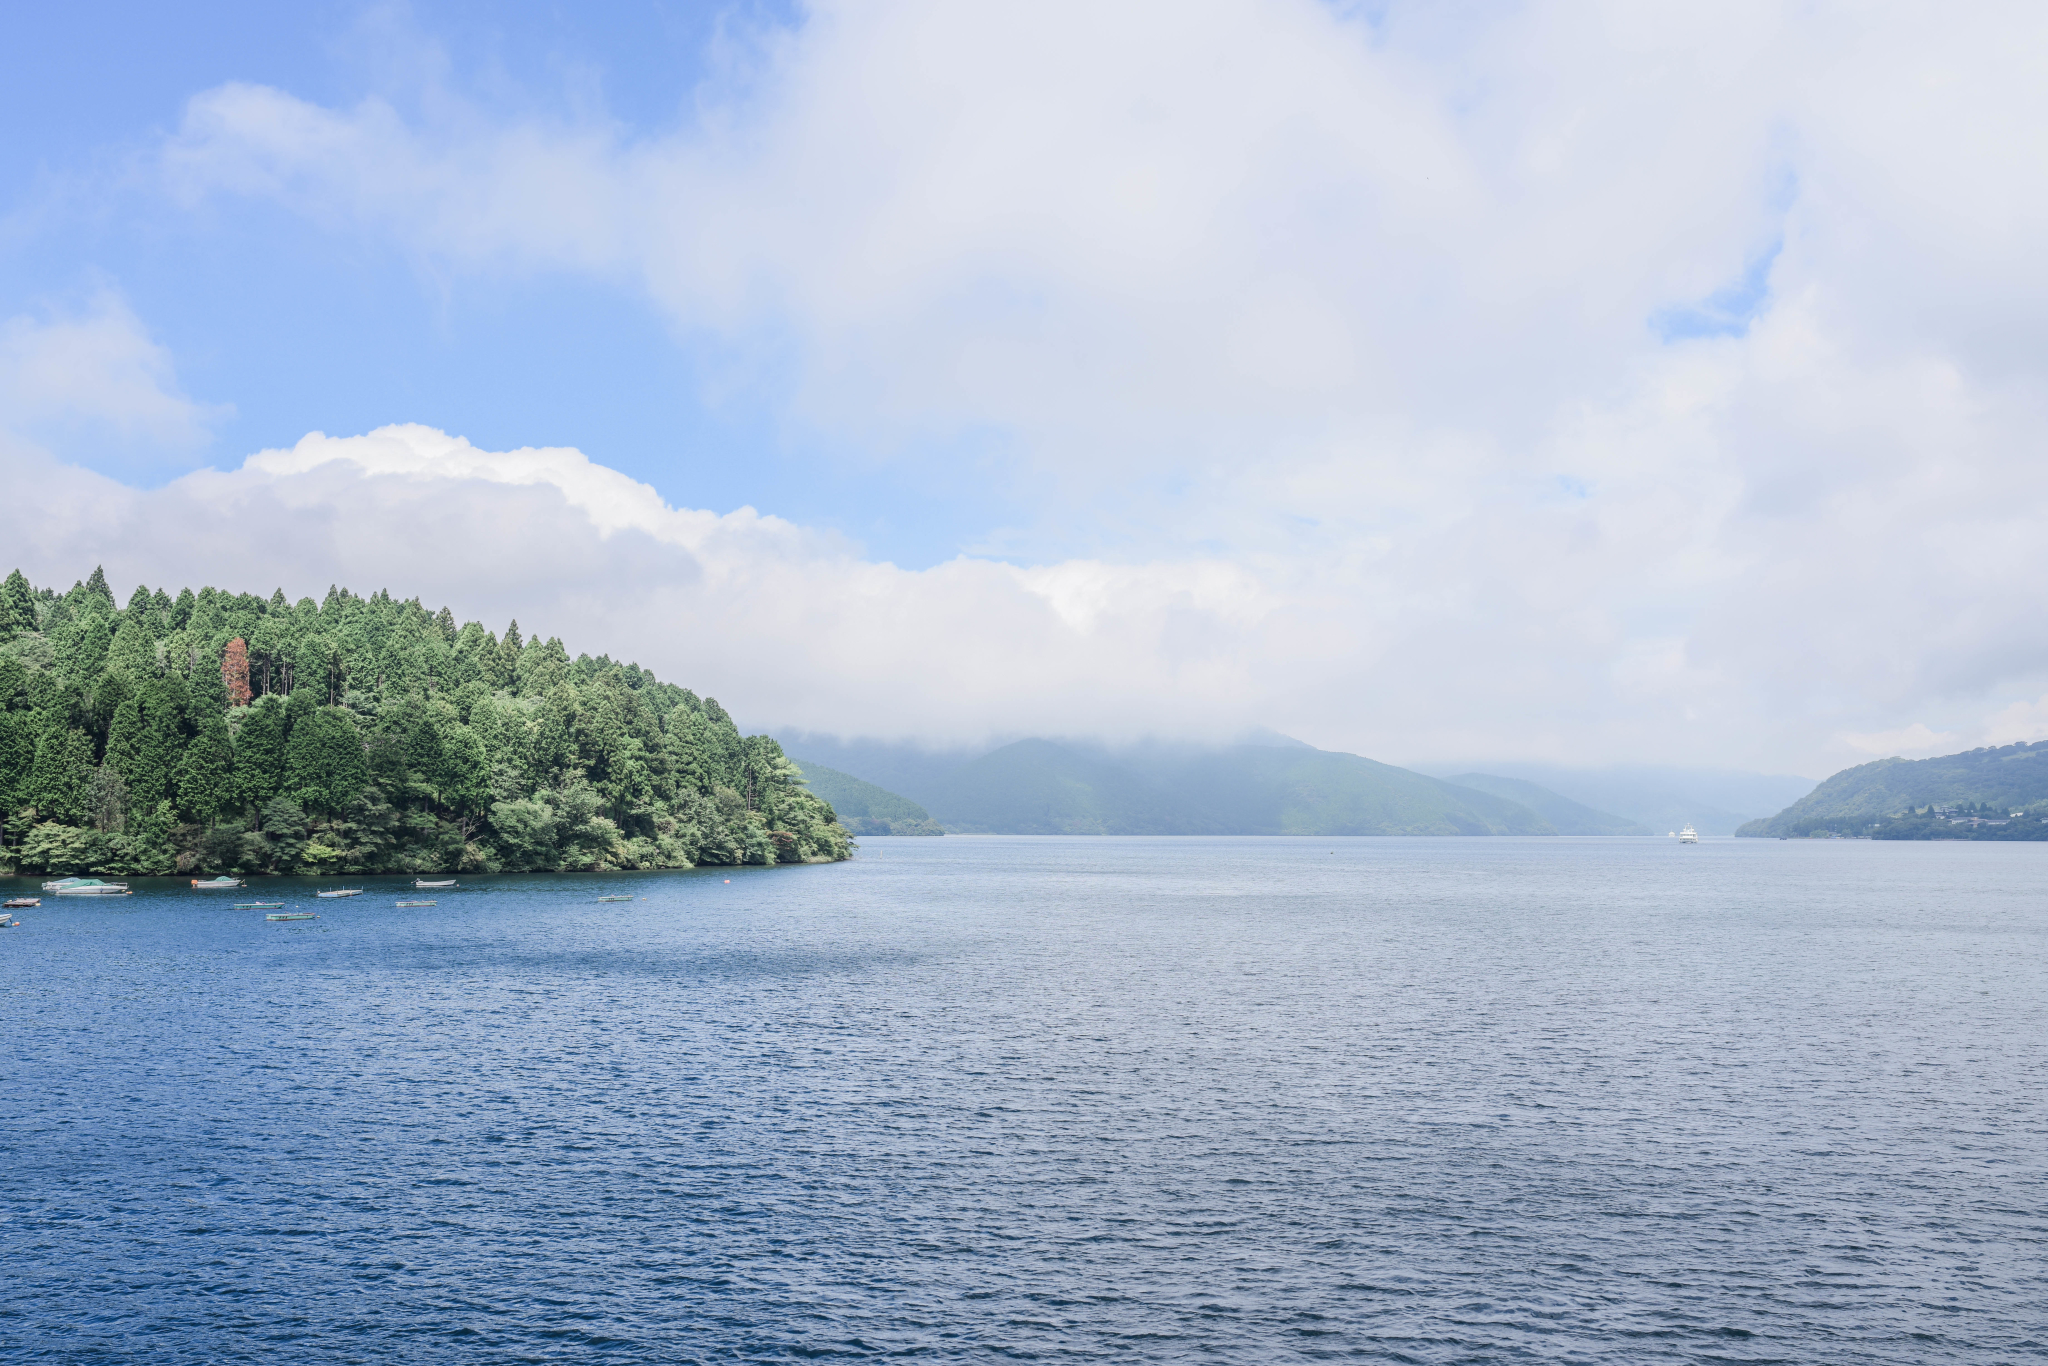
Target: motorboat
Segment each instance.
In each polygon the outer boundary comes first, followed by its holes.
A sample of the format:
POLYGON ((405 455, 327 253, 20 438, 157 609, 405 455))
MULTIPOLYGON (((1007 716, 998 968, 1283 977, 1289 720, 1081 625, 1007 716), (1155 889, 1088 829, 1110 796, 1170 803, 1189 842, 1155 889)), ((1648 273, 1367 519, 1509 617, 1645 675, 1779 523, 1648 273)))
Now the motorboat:
POLYGON ((431 900, 400 900, 394 903, 398 908, 412 908, 435 907, 438 903, 431 900))
POLYGON ((1676 837, 1679 842, 1695 844, 1699 842, 1699 836, 1694 827, 1688 823, 1678 832, 1676 837))
POLYGON ((235 902, 232 909, 243 910, 264 910, 268 911, 283 910, 285 903, 272 901, 235 902))
POLYGON ((244 888, 245 880, 223 875, 209 880, 191 879, 191 887, 198 890, 230 890, 244 888))
POLYGON ((287 912, 283 913, 274 913, 266 915, 266 921, 273 922, 300 921, 308 921, 319 918, 315 913, 307 912, 287 912))
POLYGON ((632 902, 635 898, 630 895, 606 895, 597 898, 597 902, 632 902))
POLYGON ((68 879, 54 887, 46 886, 45 890, 52 890, 56 896, 121 896, 130 895, 130 889, 125 883, 104 881, 97 879, 68 879))
POLYGON ((458 885, 455 879, 435 881, 416 879, 413 885, 415 889, 445 889, 454 888, 458 885))
POLYGON ((341 889, 317 891, 315 894, 317 898, 331 899, 353 897, 361 895, 364 890, 360 888, 354 889, 341 889))
POLYGON ((47 881, 42 884, 41 889, 46 892, 55 892, 63 888, 78 885, 88 880, 75 876, 57 880, 47 881))

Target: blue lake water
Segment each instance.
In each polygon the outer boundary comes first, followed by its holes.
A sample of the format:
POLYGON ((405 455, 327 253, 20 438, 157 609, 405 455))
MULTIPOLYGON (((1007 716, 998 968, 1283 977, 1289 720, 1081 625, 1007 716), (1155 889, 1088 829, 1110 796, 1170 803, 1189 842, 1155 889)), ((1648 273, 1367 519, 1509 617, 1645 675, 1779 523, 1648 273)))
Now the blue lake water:
POLYGON ((284 926, 168 881, 118 901, 46 900, 1 937, 0 1359, 76 1363, 924 1360, 1999 1363, 2048 1360, 2048 845, 1632 840, 945 839, 872 839, 844 866, 475 880, 473 891, 413 894, 388 877, 351 902, 313 902, 310 883, 263 883, 322 918, 284 926))

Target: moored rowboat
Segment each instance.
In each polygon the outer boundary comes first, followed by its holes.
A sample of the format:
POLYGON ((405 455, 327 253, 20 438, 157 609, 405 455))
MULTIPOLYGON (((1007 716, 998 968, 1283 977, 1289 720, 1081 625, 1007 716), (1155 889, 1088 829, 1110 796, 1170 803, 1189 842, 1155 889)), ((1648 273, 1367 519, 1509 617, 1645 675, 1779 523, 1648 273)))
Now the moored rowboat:
POLYGON ((233 903, 233 908, 240 910, 281 910, 286 903, 269 901, 233 903))
POLYGON ((342 889, 318 891, 314 894, 320 898, 330 899, 352 897, 362 895, 362 888, 342 889))
POLYGON ((400 900, 395 903, 396 907, 405 908, 434 907, 438 903, 432 900, 400 900))
POLYGON ((274 922, 291 921, 306 921, 318 918, 316 914, 308 912, 286 912, 266 915, 266 921, 274 922))

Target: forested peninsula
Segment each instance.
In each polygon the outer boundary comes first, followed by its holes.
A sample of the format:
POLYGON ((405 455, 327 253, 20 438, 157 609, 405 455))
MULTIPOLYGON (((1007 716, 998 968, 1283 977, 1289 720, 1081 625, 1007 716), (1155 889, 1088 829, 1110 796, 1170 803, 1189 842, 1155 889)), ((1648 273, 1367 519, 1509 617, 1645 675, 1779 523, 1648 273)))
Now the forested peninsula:
POLYGON ((1837 772, 1779 815, 1746 823, 1737 830, 1738 836, 1795 838, 1836 837, 1913 840, 2048 841, 2048 742, 2024 742, 1919 760, 1891 757, 1837 772))
POLYGON ((832 861, 850 856, 850 836, 770 736, 743 737, 719 703, 602 656, 569 658, 559 639, 523 639, 515 620, 502 637, 411 600, 331 588, 324 599, 137 588, 122 608, 99 569, 66 593, 34 588, 17 569, 0 586, 0 867, 26 873, 132 875, 596 870, 832 861))

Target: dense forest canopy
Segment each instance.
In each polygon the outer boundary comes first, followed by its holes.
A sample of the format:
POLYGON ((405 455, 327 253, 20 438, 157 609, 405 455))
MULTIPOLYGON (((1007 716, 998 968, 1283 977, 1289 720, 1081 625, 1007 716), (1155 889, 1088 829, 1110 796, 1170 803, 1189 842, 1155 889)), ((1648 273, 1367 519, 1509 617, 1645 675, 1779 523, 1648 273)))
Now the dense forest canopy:
POLYGON ((121 607, 98 570, 66 593, 34 588, 17 569, 0 588, 0 861, 27 873, 398 872, 637 868, 838 860, 850 854, 849 835, 770 736, 743 737, 718 703, 609 658, 569 657, 558 639, 523 639, 515 620, 502 637, 381 591, 366 598, 332 587, 323 600, 138 588, 121 607))

